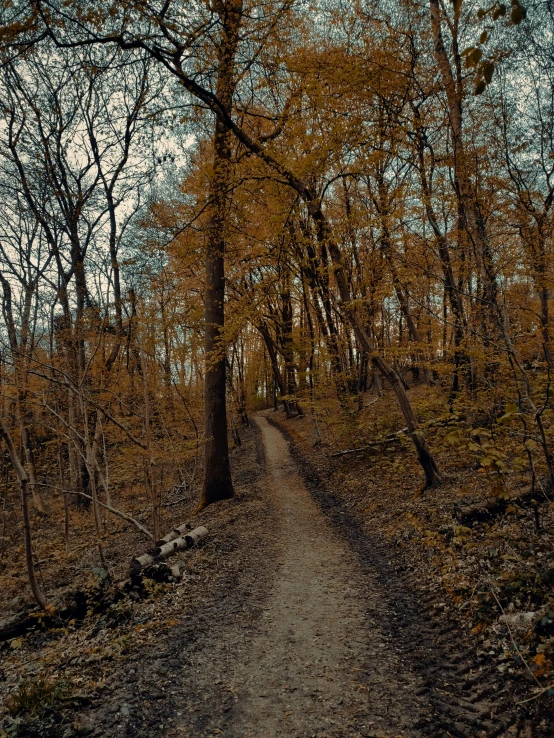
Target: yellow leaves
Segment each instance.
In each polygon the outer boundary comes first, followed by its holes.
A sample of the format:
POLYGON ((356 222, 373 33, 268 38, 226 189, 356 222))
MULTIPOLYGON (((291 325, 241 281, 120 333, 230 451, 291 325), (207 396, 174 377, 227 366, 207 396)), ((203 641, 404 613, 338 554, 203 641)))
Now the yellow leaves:
POLYGON ((21 647, 24 642, 24 638, 16 638, 10 641, 10 648, 14 649, 15 650, 21 647))
POLYGON ((435 548, 443 548, 441 536, 437 533, 428 529, 424 531, 423 543, 428 546, 435 548))
POLYGON ((491 488, 490 492, 492 496, 496 497, 500 500, 505 500, 508 498, 508 494, 504 488, 500 485, 495 485, 491 488))
POLYGON ((456 446, 460 444, 462 440, 462 431, 459 429, 455 429, 447 435, 445 440, 452 445, 456 446))
POLYGON ((422 523, 418 517, 411 513, 407 513, 406 518, 407 522, 417 531, 421 533, 423 529, 422 523))
POLYGON ((472 533, 472 530, 465 526, 461 525, 455 527, 454 533, 455 533, 454 539, 454 543, 461 545, 467 544, 467 542, 472 533))
POLYGON ((475 454, 479 454, 478 460, 480 467, 477 472, 482 474, 488 471, 502 473, 506 467, 505 459, 506 455, 503 451, 493 446, 489 439, 491 438, 491 432, 484 428, 478 428, 470 429, 470 433, 473 439, 467 443, 461 429, 455 428, 446 436, 445 441, 452 446, 456 447, 461 451, 466 450, 475 454))
POLYGON ((514 416, 520 414, 518 410, 518 406, 514 403, 510 403, 506 405, 505 414, 498 419, 498 423, 502 424, 507 422, 514 416))
POLYGON ((455 527, 455 536, 470 535, 473 531, 468 527, 461 525, 455 527))

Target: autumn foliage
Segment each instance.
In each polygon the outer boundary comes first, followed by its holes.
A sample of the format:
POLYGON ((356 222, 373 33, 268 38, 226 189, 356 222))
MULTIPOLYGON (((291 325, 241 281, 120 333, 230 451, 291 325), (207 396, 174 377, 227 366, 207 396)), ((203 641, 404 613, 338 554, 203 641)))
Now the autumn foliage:
POLYGON ((547 6, 477 9, 462 2, 295 3, 218 0, 209 3, 61 2, 4 3, 0 117, 0 233, 2 434, 8 444, 2 467, 1 578, 10 598, 21 597, 21 577, 29 577, 36 602, 47 609, 57 589, 56 562, 82 555, 81 564, 111 574, 119 539, 134 547, 158 539, 181 511, 233 496, 229 446, 237 447, 251 412, 280 405, 288 418, 304 416, 312 423, 313 441, 333 443, 333 454, 403 440, 401 468, 412 489, 436 500, 456 469, 463 468, 486 499, 507 500, 524 486, 538 508, 554 491, 551 327, 554 172, 554 66, 549 44, 554 18, 547 6), (389 413, 373 415, 366 409, 378 401, 389 413))

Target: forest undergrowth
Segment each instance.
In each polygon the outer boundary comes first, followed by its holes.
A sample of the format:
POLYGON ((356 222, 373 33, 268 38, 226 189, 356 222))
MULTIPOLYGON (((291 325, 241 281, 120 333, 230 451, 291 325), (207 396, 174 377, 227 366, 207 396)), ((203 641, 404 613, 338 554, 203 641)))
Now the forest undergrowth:
POLYGON ((421 418, 446 479, 440 488, 423 490, 420 479, 413 474, 412 447, 402 432, 402 416, 391 407, 389 391, 379 398, 366 393, 362 411, 346 414, 332 398, 319 406, 318 412, 286 420, 281 412, 271 416, 287 433, 307 467, 312 486, 324 485, 363 526, 368 533, 383 537, 395 549, 402 563, 400 567, 416 591, 435 592, 435 607, 457 622, 474 646, 476 658, 484 668, 493 667, 489 682, 499 693, 507 690, 520 710, 544 726, 551 721, 554 698, 554 498, 544 478, 526 464, 521 435, 514 432, 512 413, 448 412, 441 389, 419 385, 410 390, 410 398, 421 418))
MULTIPOLYGON (((260 500, 258 480, 263 470, 263 456, 255 428, 245 428, 241 434, 241 446, 230 451, 237 494, 233 499, 195 515, 196 501, 190 498, 173 507, 167 521, 168 527, 186 520, 193 526, 207 525, 210 535, 196 548, 176 555, 172 561, 181 564, 182 574, 177 581, 156 581, 144 576, 139 587, 123 590, 117 586, 117 577, 128 579, 131 559, 149 547, 128 528, 118 533, 119 545, 111 550, 108 545, 111 581, 102 576, 94 546, 75 548, 69 556, 59 555, 60 564, 50 566, 48 584, 62 593, 65 600, 79 600, 79 592, 87 598, 74 618, 46 623, 40 621, 46 616, 35 608, 36 624, 24 634, 0 643, 1 669, 0 736, 18 736, 24 738, 58 738, 92 733, 97 725, 85 715, 89 707, 103 704, 105 695, 112 695, 122 681, 121 672, 126 674, 151 651, 160 654, 164 641, 172 638, 172 631, 191 620, 185 643, 190 647, 208 625, 201 614, 205 599, 216 596, 225 608, 228 582, 244 565, 242 561, 263 538, 268 503, 260 500), (246 529, 239 523, 245 518, 252 522, 246 529), (71 587, 67 586, 67 568, 71 571, 71 587)), ((82 538, 93 538, 95 527, 89 517, 83 516, 82 538)), ((118 703, 114 720, 121 722, 128 714, 124 703, 122 714, 118 703)), ((45 527, 41 545, 54 545, 55 533, 49 538, 45 527)))

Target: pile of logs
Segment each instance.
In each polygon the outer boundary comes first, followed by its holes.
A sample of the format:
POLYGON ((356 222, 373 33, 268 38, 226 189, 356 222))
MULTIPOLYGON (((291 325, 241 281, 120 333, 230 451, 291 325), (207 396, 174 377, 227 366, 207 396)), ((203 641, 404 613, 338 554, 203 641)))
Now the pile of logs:
MULTIPOLYGON (((130 568, 130 577, 118 584, 116 589, 112 589, 103 596, 100 608, 107 607, 126 593, 130 596, 140 597, 141 589, 144 594, 143 578, 150 579, 160 582, 176 581, 181 579, 180 565, 168 566, 165 561, 179 551, 189 549, 209 534, 203 525, 194 529, 188 522, 173 530, 157 542, 155 547, 143 555, 133 559, 130 568)), ((7 641, 25 634, 29 630, 37 628, 46 629, 52 627, 59 627, 61 623, 84 618, 87 612, 87 602, 92 592, 68 592, 68 604, 52 613, 36 610, 20 613, 12 618, 0 623, 0 643, 7 641)))
POLYGON ((180 551, 189 549, 208 535, 208 531, 203 525, 192 530, 190 524, 186 523, 174 529, 160 540, 156 542, 156 546, 144 554, 132 560, 130 570, 131 580, 141 575, 160 581, 169 581, 181 578, 179 566, 170 567, 164 562, 169 558, 180 551))

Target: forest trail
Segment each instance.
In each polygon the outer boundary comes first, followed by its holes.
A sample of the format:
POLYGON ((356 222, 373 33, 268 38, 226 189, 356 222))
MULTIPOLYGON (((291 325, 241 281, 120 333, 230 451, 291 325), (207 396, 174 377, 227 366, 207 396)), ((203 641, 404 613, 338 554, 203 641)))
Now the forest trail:
POLYGON ((254 419, 257 427, 244 430, 245 443, 234 451, 235 476, 242 481, 237 498, 209 509, 206 522, 212 533, 190 561, 190 573, 180 587, 170 590, 166 602, 176 620, 172 627, 129 652, 107 679, 101 698, 79 714, 79 733, 103 738, 123 736, 138 738, 403 738, 487 738, 519 735, 506 730, 512 721, 483 699, 483 682, 488 694, 495 686, 488 671, 472 665, 472 653, 457 626, 433 615, 431 603, 420 599, 411 582, 398 573, 390 545, 358 529, 348 510, 319 486, 308 489, 302 475, 302 461, 297 461, 283 433, 269 421, 270 413, 261 413, 254 419))
POLYGON ((260 629, 234 675, 235 684, 241 685, 234 723, 226 734, 237 738, 333 736, 399 735, 413 722, 415 677, 405 675, 394 652, 379 629, 379 619, 384 615, 378 588, 368 595, 357 560, 345 541, 337 536, 307 490, 282 434, 260 414, 256 420, 261 430, 266 455, 268 484, 276 505, 276 534, 280 540, 281 558, 260 629))

